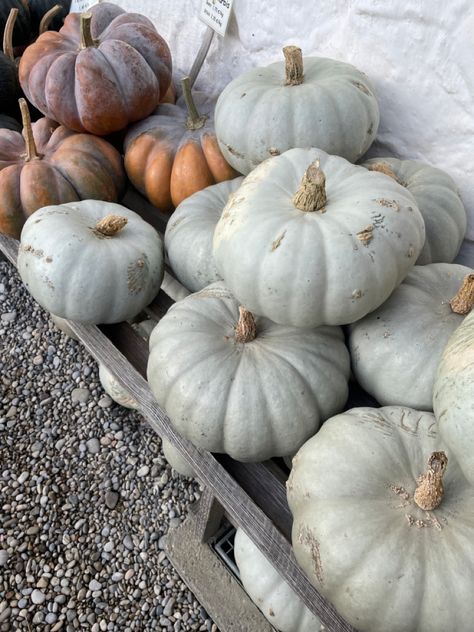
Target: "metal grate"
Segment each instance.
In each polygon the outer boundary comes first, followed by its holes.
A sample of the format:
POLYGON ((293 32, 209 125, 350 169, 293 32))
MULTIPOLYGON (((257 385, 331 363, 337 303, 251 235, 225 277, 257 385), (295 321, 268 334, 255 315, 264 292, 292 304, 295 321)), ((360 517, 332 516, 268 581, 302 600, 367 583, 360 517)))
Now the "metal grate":
POLYGON ((228 523, 224 523, 213 538, 209 542, 210 546, 223 561, 226 565, 239 580, 240 582, 240 574, 235 561, 234 552, 234 538, 236 531, 235 527, 228 523))

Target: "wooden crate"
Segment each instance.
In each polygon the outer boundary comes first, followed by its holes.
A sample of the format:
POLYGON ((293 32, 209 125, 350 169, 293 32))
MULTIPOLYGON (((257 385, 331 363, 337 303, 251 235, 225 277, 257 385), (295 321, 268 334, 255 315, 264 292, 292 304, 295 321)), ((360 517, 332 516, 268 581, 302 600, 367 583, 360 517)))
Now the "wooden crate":
MULTIPOLYGON (((225 455, 214 455, 196 448, 175 431, 166 414, 156 402, 146 380, 146 369, 148 357, 148 343, 128 322, 113 325, 91 326, 68 321, 72 330, 93 358, 107 368, 118 382, 138 403, 138 409, 152 429, 161 437, 168 439, 192 467, 197 478, 206 489, 201 506, 194 518, 197 541, 205 541, 213 534, 223 514, 235 527, 241 527, 259 548, 312 612, 319 616, 329 632, 354 632, 353 628, 339 616, 332 605, 320 595, 310 583, 296 562, 291 547, 291 533, 292 517, 287 503, 285 486, 287 472, 278 460, 261 463, 240 463, 225 455)), ((135 192, 129 190, 122 203, 140 214, 163 234, 167 218, 135 192)), ((172 298, 161 289, 155 300, 145 311, 148 316, 158 321, 173 303, 172 298)), ((18 241, 0 234, 0 251, 16 267, 18 241)), ((208 604, 214 600, 200 594, 201 598, 209 608, 209 614, 218 622, 220 613, 211 610, 208 604)), ((182 577, 190 580, 190 587, 199 593, 191 578, 182 577)))

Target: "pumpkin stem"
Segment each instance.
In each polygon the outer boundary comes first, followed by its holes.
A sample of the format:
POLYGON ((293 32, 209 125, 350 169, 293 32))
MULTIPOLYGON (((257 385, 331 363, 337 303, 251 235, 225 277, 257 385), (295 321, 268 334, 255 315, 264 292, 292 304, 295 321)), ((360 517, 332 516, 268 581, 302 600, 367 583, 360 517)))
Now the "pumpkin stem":
POLYGON ((41 155, 38 153, 35 142, 32 127, 30 115, 27 103, 24 98, 20 98, 19 103, 22 119, 22 124, 23 126, 22 133, 26 146, 25 163, 37 159, 41 159, 41 155))
POLYGON ((437 508, 441 504, 444 493, 442 478, 446 469, 448 461, 447 457, 444 451, 432 453, 428 461, 427 471, 419 477, 417 481, 418 485, 414 494, 414 499, 417 505, 425 511, 430 511, 437 508))
POLYGON ((91 29, 92 13, 83 13, 80 17, 80 37, 81 43, 80 48, 82 49, 96 46, 96 42, 93 38, 91 33, 91 29))
POLYGON ((239 319, 237 324, 235 327, 235 341, 242 343, 248 343, 255 339, 256 335, 256 325, 254 317, 251 312, 241 305, 239 308, 239 319))
POLYGON ((47 31, 52 21, 63 9, 62 5, 57 4, 45 13, 42 18, 39 25, 39 35, 40 35, 47 31))
POLYGON ((18 13, 18 9, 13 7, 10 11, 7 21, 5 25, 3 37, 3 51, 6 57, 12 61, 15 61, 12 42, 13 34, 14 27, 18 13))
POLYGON ((291 45, 283 48, 283 53, 285 57, 285 85, 295 86, 303 83, 304 73, 302 51, 299 47, 291 45))
POLYGON ((192 130, 196 130, 202 128, 207 120, 207 116, 200 116, 193 99, 190 81, 190 77, 183 77, 181 80, 183 92, 183 96, 187 107, 188 113, 186 124, 187 129, 192 130))
POLYGON ((378 162, 371 164, 368 168, 369 171, 373 171, 380 172, 390 177, 402 186, 406 186, 402 181, 386 163, 382 162, 378 162))
POLYGON ((94 229, 96 233, 103 237, 111 237, 115 235, 121 231, 125 226, 128 222, 128 219, 122 216, 111 214, 109 214, 96 223, 94 229))
POLYGON ((307 169, 302 179, 300 187, 293 197, 293 203, 296 208, 302 211, 309 212, 319 211, 324 212, 324 208, 327 202, 325 186, 325 176, 320 167, 319 159, 316 159, 307 169))
POLYGON ((474 305, 474 274, 472 273, 466 275, 464 279, 461 287, 458 292, 450 301, 450 305, 453 312, 462 315, 468 314, 474 305))

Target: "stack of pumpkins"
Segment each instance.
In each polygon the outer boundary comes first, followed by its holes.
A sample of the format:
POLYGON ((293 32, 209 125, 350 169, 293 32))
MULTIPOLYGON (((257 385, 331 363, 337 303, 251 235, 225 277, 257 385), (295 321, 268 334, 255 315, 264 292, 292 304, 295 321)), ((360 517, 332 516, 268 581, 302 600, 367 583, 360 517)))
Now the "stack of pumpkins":
POLYGON ((368 78, 349 64, 321 58, 304 58, 294 45, 284 48, 285 61, 250 71, 229 84, 216 102, 214 133, 211 102, 192 97, 184 81, 182 105, 164 104, 153 111, 169 86, 171 63, 168 49, 145 18, 104 3, 91 9, 91 16, 69 15, 60 33, 47 33, 25 51, 20 64, 20 83, 31 102, 62 126, 45 119, 30 128, 24 106, 24 136, 7 136, 15 158, 5 154, 0 133, 0 188, 9 210, 21 203, 29 215, 40 197, 42 207, 25 222, 17 266, 26 285, 43 306, 56 315, 90 323, 115 322, 133 317, 157 294, 163 275, 163 253, 159 235, 133 212, 113 204, 123 191, 120 154, 101 138, 133 122, 124 139, 125 166, 131 182, 161 210, 175 209, 165 235, 166 254, 177 277, 193 294, 176 303, 151 332, 148 374, 150 388, 178 431, 198 447, 249 462, 295 454, 287 495, 294 518, 293 543, 296 557, 313 583, 360 632, 468 630, 472 616, 469 597, 474 588, 469 540, 474 534, 474 508, 472 448, 474 337, 474 275, 472 269, 453 264, 466 231, 466 215, 452 179, 441 170, 416 161, 381 158, 357 165, 377 135, 379 108, 368 78), (354 376, 384 408, 355 408, 345 412, 351 363, 354 376), (50 180, 39 187, 38 170, 46 163, 50 180), (126 56, 118 39, 129 37, 126 56), (105 203, 91 201, 100 190, 105 203), (78 186, 73 179, 87 173, 78 186), (80 145, 95 142, 93 150, 80 145), (45 194, 59 194, 52 202, 45 194))
MULTIPOLYGON (((468 630, 473 616, 467 597, 474 588, 469 540, 474 536, 474 462, 472 458, 474 409, 474 311, 474 274, 471 268, 453 264, 466 230, 466 215, 452 179, 440 170, 416 161, 381 158, 353 166, 368 148, 377 130, 378 110, 369 81, 352 67, 330 60, 304 59, 294 47, 287 47, 285 65, 278 63, 249 72, 231 83, 220 96, 216 110, 216 130, 221 150, 230 164, 247 177, 209 188, 183 201, 169 221, 164 243, 176 276, 195 293, 174 305, 151 333, 148 375, 151 388, 179 431, 198 446, 242 460, 260 460, 297 451, 288 485, 288 500, 294 516, 293 541, 295 556, 314 585, 332 601, 343 617, 362 632, 468 630), (339 415, 346 401, 349 366, 341 325, 345 326, 353 373, 362 386, 384 407, 354 408, 339 415)), ((293 600, 238 531, 235 547, 242 578, 276 628, 290 632, 319 629, 320 623, 292 605, 279 619, 273 606, 280 596, 293 600)))

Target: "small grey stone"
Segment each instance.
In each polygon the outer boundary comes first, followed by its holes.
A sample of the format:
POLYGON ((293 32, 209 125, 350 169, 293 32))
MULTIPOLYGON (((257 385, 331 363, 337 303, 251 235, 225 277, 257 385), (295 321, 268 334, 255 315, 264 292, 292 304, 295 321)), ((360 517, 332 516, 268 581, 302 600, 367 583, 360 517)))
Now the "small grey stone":
POLYGON ((113 582, 118 582, 122 580, 124 576, 123 573, 119 572, 114 572, 111 578, 113 582))
POLYGON ((17 408, 14 406, 10 406, 6 414, 6 418, 12 418, 16 416, 17 412, 17 408))
POLYGON ((129 550, 133 550, 134 549, 134 545, 131 536, 127 534, 124 538, 123 541, 124 546, 129 550))
POLYGON ((32 602, 36 605, 40 605, 41 604, 45 601, 45 597, 44 593, 40 590, 39 589, 35 589, 31 594, 31 598, 32 602))
POLYGON ((10 607, 6 607, 0 614, 0 623, 4 622, 5 621, 10 617, 11 613, 11 609, 10 607))
POLYGON ((138 477, 144 477, 148 475, 149 471, 149 467, 146 465, 145 465, 138 469, 137 474, 138 477))
POLYGON ((165 617, 169 617, 172 614, 175 602, 175 598, 171 598, 167 603, 165 607, 164 606, 163 614, 165 617))
POLYGON ((90 591, 95 592, 101 590, 102 586, 101 583, 94 579, 90 581, 89 586, 89 590, 92 590, 90 591))
POLYGON ((16 311, 11 311, 13 312, 9 312, 1 314, 1 320, 6 323, 11 323, 15 321, 17 315, 16 311))
POLYGON ((105 503, 108 508, 112 510, 116 507, 117 504, 119 499, 119 493, 113 490, 109 490, 106 492, 105 499, 105 503))
POLYGON ((47 624, 54 624, 57 620, 57 615, 53 612, 48 612, 48 614, 46 616, 45 620, 47 624))
POLYGON ((32 362, 33 362, 34 365, 38 366, 42 364, 43 364, 43 356, 40 354, 39 354, 34 357, 32 362))
POLYGON ((86 443, 87 449, 89 453, 94 454, 98 454, 100 451, 100 444, 99 440, 95 437, 91 437, 93 438, 88 439, 86 443))
POLYGON ((90 396, 90 392, 88 389, 82 388, 76 388, 72 390, 71 394, 71 398, 73 403, 85 403, 89 400, 90 396))
POLYGON ((98 403, 98 405, 102 408, 108 408, 112 405, 113 401, 110 397, 109 395, 105 394, 100 399, 98 403))
POLYGON ((9 556, 9 554, 7 550, 5 549, 0 549, 0 566, 5 566, 7 563, 9 556))

